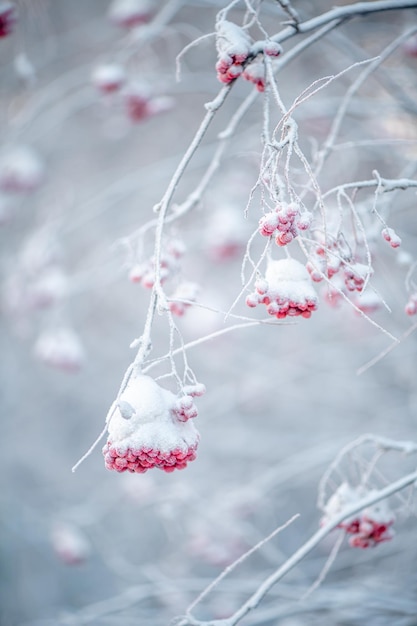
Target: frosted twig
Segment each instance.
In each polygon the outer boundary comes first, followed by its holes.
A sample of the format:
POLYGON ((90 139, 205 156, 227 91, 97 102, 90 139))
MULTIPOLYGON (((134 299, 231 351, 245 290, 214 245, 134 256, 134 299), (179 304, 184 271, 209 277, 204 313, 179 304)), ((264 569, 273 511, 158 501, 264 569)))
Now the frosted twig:
POLYGON ((239 565, 245 561, 249 556, 258 550, 274 537, 289 526, 297 519, 299 518, 299 513, 290 518, 287 522, 277 528, 266 537, 260 541, 223 570, 220 575, 209 584, 189 606, 186 611, 187 615, 216 587, 219 583, 239 565))
POLYGON ((333 121, 332 125, 327 138, 324 143, 322 150, 318 153, 316 162, 314 167, 316 175, 319 174, 329 153, 333 146, 350 103, 354 95, 374 71, 411 35, 417 31, 417 26, 397 38, 377 57, 365 61, 365 63, 370 63, 350 86, 347 91, 333 121))
POLYGON ((384 488, 369 493, 350 506, 345 508, 320 528, 280 567, 262 582, 257 589, 241 607, 228 618, 208 621, 198 620, 191 616, 179 622, 180 626, 194 625, 203 626, 235 626, 251 611, 256 608, 272 587, 308 555, 328 534, 345 520, 364 509, 373 505, 380 501, 385 499, 411 485, 417 480, 417 470, 395 481, 384 488))
POLYGON ((99 435, 87 451, 77 462, 74 466, 73 466, 71 471, 74 473, 77 469, 91 454, 95 449, 105 435, 107 431, 107 422, 105 426, 99 435))
POLYGON ((395 340, 396 341, 382 351, 376 356, 370 360, 362 366, 357 370, 357 375, 360 375, 367 371, 368 369, 380 361, 396 347, 405 339, 411 335, 417 328, 417 322, 415 322, 400 338, 395 340))

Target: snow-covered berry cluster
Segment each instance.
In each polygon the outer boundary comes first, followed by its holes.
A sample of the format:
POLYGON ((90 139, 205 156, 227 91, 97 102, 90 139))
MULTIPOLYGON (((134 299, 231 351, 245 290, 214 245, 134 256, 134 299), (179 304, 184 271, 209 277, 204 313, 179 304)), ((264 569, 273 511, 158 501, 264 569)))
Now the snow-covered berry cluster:
MULTIPOLYGON (((348 294, 353 294, 348 297, 357 308, 365 312, 372 312, 381 307, 382 300, 372 291, 365 293, 363 290, 367 281, 373 274, 373 268, 368 264, 362 262, 353 256, 346 242, 342 239, 327 233, 327 243, 319 242, 310 253, 306 266, 312 280, 318 283, 327 278, 325 289, 325 299, 332 305, 338 304, 342 299, 346 299, 348 294)), ((320 239, 320 233, 316 233, 315 237, 320 239)))
POLYGON ((283 259, 269 263, 265 274, 265 278, 257 280, 255 284, 255 291, 247 297, 246 304, 251 307, 255 307, 259 304, 265 304, 268 314, 281 319, 288 317, 301 316, 308 319, 317 308, 318 302, 317 295, 310 281, 309 274, 303 265, 295 259, 283 259))
POLYGON ((110 6, 108 13, 109 19, 115 24, 123 28, 130 29, 146 23, 150 21, 154 8, 154 3, 150 0, 114 0, 110 6))
POLYGON ((30 193, 39 187, 43 180, 44 176, 44 166, 38 155, 30 147, 17 145, 5 149, 0 157, 0 191, 8 193, 30 193))
POLYGON ((0 1, 0 37, 5 37, 9 35, 13 30, 15 24, 17 20, 17 14, 15 5, 8 1, 0 1))
POLYGON ((160 96, 156 95, 150 84, 142 81, 133 80, 129 79, 123 66, 118 64, 110 64, 98 65, 93 71, 91 80, 93 85, 105 100, 106 105, 110 105, 118 111, 121 111, 123 115, 133 123, 138 123, 163 112, 167 111, 173 107, 174 102, 172 98, 167 96, 160 96))
MULTIPOLYGON (((261 57, 253 58, 252 49, 252 41, 246 30, 234 23, 226 20, 220 20, 217 25, 217 34, 216 43, 218 55, 218 59, 216 64, 217 76, 219 81, 226 84, 230 83, 240 76, 253 83, 261 93, 265 90, 266 77, 265 74, 265 66, 261 57)), ((281 45, 273 41, 266 41, 262 50, 264 54, 272 57, 276 57, 280 55, 282 51, 281 45)))
POLYGON ((151 117, 167 111, 172 108, 174 103, 173 99, 167 96, 157 96, 151 93, 147 85, 136 83, 130 83, 121 92, 123 106, 127 116, 131 122, 137 123, 151 117))
POLYGON ((349 264, 344 263, 343 268, 344 280, 347 291, 362 291, 367 277, 373 275, 373 270, 368 265, 361 263, 357 262, 353 262, 349 264))
MULTIPOLYGON (((364 509, 359 513, 342 521, 338 526, 344 530, 350 536, 348 544, 352 547, 367 548, 392 539, 393 535, 391 528, 395 520, 393 513, 390 510, 386 501, 381 501, 364 509)), ((330 521, 337 515, 343 512, 344 509, 353 505, 365 496, 371 496, 375 491, 355 488, 344 481, 330 498, 324 509, 325 514, 321 523, 326 523, 330 521)))
POLYGON ((92 74, 92 82, 97 90, 104 94, 110 94, 119 91, 126 81, 126 74, 123 66, 116 64, 103 64, 105 65, 100 65, 95 68, 92 74))
POLYGON ((69 280, 61 265, 60 252, 52 233, 46 230, 42 230, 37 232, 27 241, 10 271, 4 284, 2 292, 3 307, 5 311, 14 316, 29 314, 34 310, 48 309, 63 301, 69 291, 69 280))
MULTIPOLYGON (((165 247, 160 259, 159 268, 159 279, 162 284, 169 278, 179 271, 179 260, 183 255, 185 250, 182 242, 175 240, 171 240, 165 247)), ((155 266, 155 258, 153 257, 144 262, 136 264, 130 269, 129 278, 133 283, 139 283, 144 287, 150 289, 155 285, 157 268, 155 266)))
POLYGON ((252 42, 247 32, 236 24, 226 20, 221 20, 217 26, 217 34, 216 43, 218 55, 218 60, 216 65, 217 75, 220 82, 227 84, 231 82, 241 75, 244 69, 243 65, 248 59, 250 55, 252 42))
POLYGON ((417 292, 413 293, 409 297, 407 304, 405 306, 405 311, 407 315, 412 316, 417 314, 417 292))
POLYGON ((246 226, 242 217, 241 211, 223 201, 221 205, 221 209, 215 209, 210 213, 210 217, 204 229, 205 245, 208 255, 213 261, 220 262, 232 259, 241 254, 245 249, 247 243, 248 235, 246 226))
POLYGON ((312 217, 310 212, 306 211, 301 212, 299 207, 296 203, 283 204, 278 205, 274 210, 265 214, 259 221, 259 230, 260 234, 266 237, 274 235, 277 245, 284 246, 291 242, 294 238, 298 236, 300 231, 304 231, 308 230, 311 224, 312 217))
POLYGON ((400 247, 402 241, 401 239, 392 228, 386 228, 382 229, 381 234, 384 240, 388 242, 393 249, 400 247))
POLYGON ((321 246, 319 246, 311 253, 306 265, 308 271, 312 280, 315 282, 321 282, 324 277, 331 278, 338 273, 342 262, 336 243, 331 243, 327 249, 321 246))
POLYGON ((84 563, 90 555, 91 551, 91 546, 89 541, 80 528, 72 524, 64 523, 60 522, 53 527, 51 533, 51 541, 53 549, 57 556, 67 565, 78 565, 84 563))
POLYGON ((83 363, 85 356, 83 346, 78 336, 72 329, 65 327, 61 327, 48 330, 41 333, 34 346, 34 353, 35 357, 45 364, 54 368, 68 372, 75 372, 79 370, 83 363))
POLYGON ((122 472, 143 473, 152 468, 157 468, 169 472, 179 469, 184 469, 188 463, 196 458, 196 452, 199 441, 199 434, 193 423, 193 418, 198 414, 192 397, 203 394, 204 385, 187 386, 179 397, 168 390, 161 388, 150 376, 138 375, 130 381, 118 400, 110 410, 108 418, 108 440, 103 449, 106 469, 122 472))
POLYGON ((191 303, 195 301, 199 292, 199 288, 197 284, 190 282, 182 282, 177 288, 174 293, 170 296, 169 309, 172 314, 180 317, 184 315, 187 308, 191 307, 191 303), (185 300, 189 302, 183 302, 182 300, 185 300))

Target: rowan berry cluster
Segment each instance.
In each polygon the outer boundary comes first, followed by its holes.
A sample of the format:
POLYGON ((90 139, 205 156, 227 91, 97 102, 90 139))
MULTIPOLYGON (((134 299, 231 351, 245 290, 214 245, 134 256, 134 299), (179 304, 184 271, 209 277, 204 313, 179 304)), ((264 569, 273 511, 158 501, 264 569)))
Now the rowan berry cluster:
POLYGON ((300 231, 305 231, 309 229, 312 221, 312 215, 307 211, 300 212, 300 207, 296 203, 283 204, 278 205, 274 210, 265 214, 259 221, 259 231, 261 235, 268 237, 275 235, 277 245, 284 246, 291 242, 294 238, 298 236, 300 231))
POLYGON ((175 291, 170 297, 169 308, 172 314, 181 317, 185 314, 186 311, 196 299, 199 291, 199 288, 197 284, 189 282, 184 282, 179 285, 175 291), (183 299, 189 302, 182 302, 183 299))
POLYGON ((308 273, 304 266, 293 258, 269 262, 264 279, 257 280, 255 284, 255 291, 247 297, 246 304, 251 307, 255 307, 259 304, 265 304, 268 314, 281 319, 288 317, 301 316, 308 319, 312 312, 316 310, 318 305, 317 295, 310 281, 308 273))
POLYGON ((382 229, 381 234, 384 240, 388 242, 393 249, 400 247, 402 241, 401 239, 392 228, 386 228, 382 229))
POLYGON ((116 64, 106 64, 95 67, 92 76, 92 81, 97 90, 104 94, 110 94, 119 91, 126 82, 126 74, 123 66, 116 64))
POLYGON ((28 193, 32 192, 38 188, 44 179, 44 166, 38 155, 29 147, 21 145, 16 145, 4 150, 0 157, 0 191, 7 193, 28 193))
POLYGON ((75 372, 79 370, 83 363, 85 357, 83 347, 77 334, 69 328, 65 327, 61 327, 42 332, 38 338, 34 346, 34 353, 35 357, 45 364, 54 368, 68 372, 75 372))
MULTIPOLYGON (((210 211, 210 218, 204 230, 205 246, 208 255, 213 261, 220 262, 230 260, 240 255, 245 249, 247 242, 247 230, 241 215, 241 211, 223 201, 222 202, 221 208, 210 211)), ((240 178, 235 182, 240 185, 240 178)))
POLYGON ((78 565, 85 562, 90 555, 91 551, 90 543, 84 533, 75 525, 64 523, 59 523, 54 526, 51 532, 51 541, 53 549, 56 554, 62 561, 68 565, 78 565))
POLYGON ((6 1, 2 1, 0 4, 0 37, 5 37, 9 35, 13 30, 15 24, 17 20, 17 14, 15 5, 10 2, 6 1))
POLYGON ((411 294, 407 303, 405 307, 405 311, 407 315, 412 316, 417 314, 417 292, 412 294, 411 294))
POLYGON ((216 43, 218 55, 218 60, 216 65, 217 75, 220 82, 227 84, 231 82, 241 75, 244 68, 243 64, 247 61, 250 55, 252 42, 247 32, 236 24, 226 20, 222 20, 217 26, 217 36, 216 43))
MULTIPOLYGON (((260 92, 264 91, 266 79, 265 76, 265 67, 263 62, 260 58, 253 60, 252 49, 252 41, 246 30, 234 23, 226 20, 221 20, 217 26, 217 36, 216 43, 218 55, 218 60, 216 64, 217 77, 219 81, 226 84, 230 83, 240 76, 253 83, 260 92)), ((264 46, 263 53, 272 57, 276 57, 280 55, 282 51, 281 45, 273 41, 267 41, 264 46)))
POLYGON ((326 246, 319 243, 310 254, 306 267, 312 280, 318 283, 327 278, 332 281, 326 285, 326 300, 333 305, 337 303, 343 298, 343 294, 360 292, 360 297, 354 298, 355 306, 364 311, 373 311, 380 307, 382 301, 373 293, 367 297, 363 290, 366 282, 373 274, 373 268, 353 258, 345 243, 328 235, 328 242, 326 246))
MULTIPOLYGON (((391 528, 394 522, 394 516, 390 510, 386 501, 381 501, 364 509, 359 513, 342 521, 338 526, 344 530, 350 536, 348 544, 352 547, 367 548, 392 539, 393 535, 391 528)), ((343 510, 359 501, 363 497, 371 495, 376 492, 372 490, 366 490, 362 488, 355 488, 344 481, 338 488, 328 501, 324 508, 325 515, 322 520, 322 524, 331 521, 334 516, 339 515, 343 510)))
POLYGON ((391 531, 391 527, 394 523, 394 519, 388 519, 384 520, 374 519, 374 514, 371 508, 361 514, 362 515, 349 523, 350 524, 341 523, 340 527, 344 529, 347 534, 351 535, 349 539, 349 545, 352 547, 366 548, 375 546, 379 543, 391 540, 394 534, 391 531))
POLYGON ((128 385, 111 410, 108 419, 109 438, 103 449, 106 469, 122 472, 143 473, 152 468, 156 468, 169 472, 179 469, 184 469, 188 463, 196 458, 196 452, 199 441, 199 435, 191 418, 197 417, 197 410, 192 397, 204 394, 204 386, 198 384, 185 387, 179 398, 169 391, 160 387, 154 380, 147 376, 137 375, 128 385))
POLYGON ((146 23, 150 21, 154 8, 154 3, 149 0, 114 0, 109 9, 108 15, 110 20, 115 24, 123 28, 130 29, 146 23))
POLYGON ((155 258, 153 257, 142 263, 135 264, 131 269, 129 275, 131 282, 140 284, 144 287, 150 289, 154 286, 156 279, 156 273, 159 272, 159 279, 161 284, 178 272, 179 268, 179 260, 183 255, 185 250, 183 245, 180 241, 172 240, 165 247, 157 269, 155 265, 155 258))

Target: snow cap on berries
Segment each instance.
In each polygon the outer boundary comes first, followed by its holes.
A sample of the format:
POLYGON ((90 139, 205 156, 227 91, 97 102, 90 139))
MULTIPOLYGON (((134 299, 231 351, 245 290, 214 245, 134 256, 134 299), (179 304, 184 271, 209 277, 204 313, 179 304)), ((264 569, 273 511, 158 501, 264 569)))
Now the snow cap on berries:
POLYGON ((28 305, 34 309, 41 309, 48 308, 63 300, 68 293, 69 289, 68 279, 66 275, 59 266, 46 267, 40 274, 38 278, 33 280, 28 286, 28 305))
POLYGON ((54 526, 51 533, 51 540, 54 551, 61 560, 68 565, 75 565, 82 564, 89 557, 91 550, 90 542, 82 531, 75 525, 64 523, 59 523, 54 526))
POLYGON ((309 275, 306 269, 299 261, 290 258, 276 261, 271 261, 268 265, 264 279, 256 280, 255 287, 256 291, 248 296, 246 301, 247 305, 253 307, 260 303, 267 305, 267 313, 281 319, 290 316, 301 316, 307 318, 311 316, 311 312, 317 309, 318 301, 317 295, 310 281, 309 275))
POLYGON ((220 20, 217 25, 217 34, 216 45, 218 53, 218 60, 216 64, 217 76, 220 82, 227 84, 236 79, 243 71, 243 63, 248 59, 251 49, 251 39, 245 30, 236 24, 225 20, 220 20))
POLYGON ((175 315, 179 316, 183 316, 187 308, 191 307, 191 302, 195 302, 196 299, 199 292, 199 287, 196 283, 188 282, 182 282, 177 288, 170 298, 169 307, 170 311, 175 315), (190 302, 181 302, 181 300, 187 300, 190 302))
POLYGON ((344 275, 346 288, 350 291, 361 291, 364 285, 367 278, 373 275, 373 268, 365 264, 357 262, 352 262, 350 265, 344 264, 344 275))
POLYGON ((227 206, 222 205, 221 209, 214 210, 210 215, 210 219, 204 231, 205 240, 208 254, 210 258, 214 261, 220 262, 234 258, 244 251, 247 241, 247 236, 246 227, 242 218, 240 211, 231 206, 227 206))
POLYGON ((392 228, 386 228, 382 229, 381 234, 385 241, 387 241, 393 249, 400 247, 402 241, 401 239, 392 228))
POLYGON ((227 20, 220 20, 217 25, 217 34, 216 45, 219 56, 219 58, 224 58, 229 57, 233 63, 242 63, 246 60, 250 53, 251 47, 251 39, 246 30, 234 23, 227 20))
POLYGON ((129 29, 143 24, 149 21, 155 4, 150 0, 114 0, 109 9, 108 16, 112 22, 121 27, 129 29))
MULTIPOLYGON (((392 539, 393 535, 391 528, 395 520, 393 513, 390 510, 386 500, 382 500, 343 520, 338 526, 344 530, 349 536, 349 545, 352 547, 366 548, 375 546, 380 543, 392 539)), ((370 496, 377 493, 375 490, 367 490, 363 488, 355 488, 344 481, 330 498, 324 508, 324 516, 321 524, 330 522, 335 517, 341 514, 346 509, 358 502, 365 496, 370 496)))
POLYGON ((44 331, 38 338, 34 347, 34 356, 47 365, 65 371, 74 372, 79 370, 85 358, 84 349, 78 336, 74 331, 65 327, 44 331))
POLYGON ((36 189, 42 182, 44 175, 44 167, 38 156, 33 150, 26 146, 16 146, 4 151, 0 158, 0 189, 5 192, 13 193, 27 193, 36 189))
POLYGON ((92 81, 94 86, 102 93, 112 93, 118 91, 126 81, 126 74, 124 69, 121 65, 115 64, 104 64, 106 65, 101 65, 95 68, 92 75, 92 81))
POLYGON ((280 55, 283 51, 282 46, 278 43, 274 41, 271 40, 266 42, 263 49, 264 53, 265 54, 272 57, 276 57, 280 55))
POLYGON ((115 405, 111 408, 108 419, 108 440, 103 449, 106 468, 110 470, 143 473, 154 467, 170 472, 185 468, 188 462, 195 459, 199 438, 199 434, 190 418, 195 417, 197 413, 192 396, 184 396, 177 398, 171 391, 161 388, 150 376, 138 375, 131 380, 115 405), (131 408, 126 413, 126 406, 131 408))
MULTIPOLYGON (((322 524, 328 523, 345 509, 355 504, 359 500, 359 496, 356 490, 347 482, 343 482, 332 495, 324 506, 324 515, 322 519, 322 524)), ((343 523, 349 524, 350 517, 343 523)))

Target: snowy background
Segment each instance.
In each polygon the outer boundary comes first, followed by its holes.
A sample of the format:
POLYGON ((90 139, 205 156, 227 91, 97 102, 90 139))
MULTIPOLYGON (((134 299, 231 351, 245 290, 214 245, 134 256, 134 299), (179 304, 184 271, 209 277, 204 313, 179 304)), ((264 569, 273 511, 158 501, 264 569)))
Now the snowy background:
MULTIPOLYGON (((128 345, 142 333, 150 293, 128 279, 131 260, 123 241, 152 217, 152 211, 205 112, 203 105, 217 94, 214 40, 209 39, 183 57, 182 82, 175 83, 175 55, 194 38, 213 31, 216 11, 222 3, 190 2, 176 12, 170 25, 148 40, 128 36, 108 20, 106 2, 21 1, 15 33, 0 41, 1 148, 23 144, 34 148, 45 166, 44 183, 30 194, 5 194, 0 239, 2 282, 0 385, 1 400, 0 624, 6 626, 170 624, 224 567, 298 512, 301 517, 232 572, 194 612, 204 619, 226 617, 318 527, 317 484, 326 467, 343 446, 367 431, 394 438, 416 440, 417 384, 416 340, 413 334, 360 376, 356 371, 393 343, 391 339, 345 304, 332 308, 323 300, 311 319, 275 327, 261 326, 233 331, 189 350, 189 362, 208 392, 198 401, 199 457, 183 472, 128 475, 106 471, 99 446, 74 474, 71 468, 103 429, 105 417, 134 353, 128 345), (170 109, 133 124, 119 103, 102 98, 90 81, 97 64, 127 58, 128 72, 166 102, 170 109), (48 253, 65 276, 65 296, 50 308, 28 307, 22 288, 37 277, 22 278, 24 260, 48 253), (85 356, 78 372, 65 372, 42 363, 33 350, 41 331, 71 326, 82 344, 85 356), (61 550, 67 536, 74 542, 71 558, 61 550)), ((363 551, 343 546, 324 583, 305 600, 299 600, 321 572, 334 542, 333 534, 267 596, 262 605, 241 623, 286 626, 326 624, 385 626, 414 624, 417 612, 416 585, 415 509, 407 494, 393 501, 396 517, 394 540, 363 551)), ((243 216, 249 193, 258 176, 262 107, 260 100, 248 113, 200 205, 177 226, 175 234, 188 246, 182 262, 186 277, 202 286, 199 303, 226 312, 240 290, 240 268, 245 244, 261 217, 255 199, 246 221, 243 216), (218 261, 213 252, 213 232, 220 213, 239 220, 237 254, 218 261)), ((345 180, 370 179, 375 167, 387 178, 399 177, 416 158, 415 116, 388 92, 398 84, 415 104, 417 60, 402 47, 388 60, 380 82, 370 79, 352 104, 339 142, 379 139, 408 141, 341 150, 330 159, 321 183, 326 188, 345 180)), ((335 36, 318 43, 284 70, 278 82, 286 105, 315 80, 345 68, 351 63, 344 43, 335 36)), ((378 325, 400 338, 412 324, 403 311, 408 297, 404 281, 408 267, 398 262, 398 253, 381 240, 375 283, 392 312, 381 309, 371 315, 378 325)), ((393 38, 417 22, 415 10, 357 19, 340 29, 364 59, 379 53, 393 38)), ((354 70, 302 106, 297 117, 304 150, 323 140, 337 106, 355 74, 354 70)), ((200 179, 215 149, 216 137, 252 86, 238 83, 195 156, 176 196, 183 201, 200 179)), ((390 223, 403 239, 402 249, 414 256, 417 248, 414 190, 396 196, 390 223)), ((225 327, 224 315, 195 307, 177 322, 187 342, 225 327)), ((413 469, 413 460, 398 456, 384 470, 388 481, 413 469)), ((270 34, 278 31, 285 17, 266 1, 264 22, 270 34)), ((155 357, 167 352, 167 331, 158 319, 153 339, 155 357)), ((294 3, 305 18, 331 8, 332 2, 294 3)), ((241 301, 233 313, 249 315, 241 301)), ((145 245, 153 246, 151 231, 145 245)))

